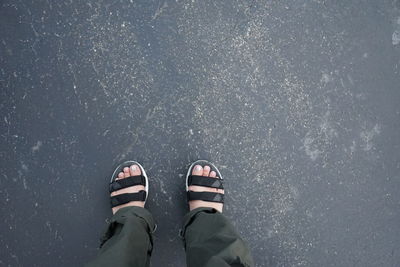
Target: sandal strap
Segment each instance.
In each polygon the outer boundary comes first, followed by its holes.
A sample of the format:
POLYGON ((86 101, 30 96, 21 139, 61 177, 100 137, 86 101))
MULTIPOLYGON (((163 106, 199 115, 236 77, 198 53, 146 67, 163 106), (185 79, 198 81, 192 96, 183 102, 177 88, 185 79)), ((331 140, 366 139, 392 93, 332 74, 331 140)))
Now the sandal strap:
POLYGON ((132 201, 145 201, 146 197, 146 191, 142 190, 136 193, 129 193, 121 194, 114 196, 112 196, 110 200, 111 202, 111 206, 114 207, 131 202, 132 201))
POLYGON ((211 202, 224 203, 224 194, 211 192, 200 192, 188 191, 187 194, 188 201, 195 200, 201 200, 211 202))
POLYGON ((117 180, 115 180, 109 184, 109 191, 110 193, 121 189, 129 187, 138 185, 142 185, 144 186, 146 185, 146 181, 144 176, 143 175, 139 175, 137 176, 132 176, 125 178, 117 180))
POLYGON ((219 189, 223 189, 223 186, 222 179, 209 177, 203 176, 194 175, 190 175, 188 178, 188 186, 193 185, 201 186, 206 187, 214 188, 219 189))

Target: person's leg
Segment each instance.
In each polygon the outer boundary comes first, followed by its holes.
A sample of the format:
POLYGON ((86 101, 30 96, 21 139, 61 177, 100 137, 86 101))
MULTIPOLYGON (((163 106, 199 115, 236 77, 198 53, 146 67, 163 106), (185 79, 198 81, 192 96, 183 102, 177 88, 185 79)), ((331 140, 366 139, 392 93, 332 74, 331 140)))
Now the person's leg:
MULTIPOLYGON (((214 202, 199 200, 191 200, 189 203, 190 212, 185 216, 184 220, 183 235, 186 253, 187 263, 187 267, 208 267, 239 266, 254 266, 250 251, 245 243, 240 237, 234 227, 222 213, 223 204, 220 201, 214 202)), ((195 176, 199 176, 217 178, 217 173, 208 166, 195 165, 191 173, 195 176)), ((220 194, 225 194, 222 185, 219 189, 195 185, 190 185, 188 189, 193 192, 210 192, 220 194)), ((211 185, 213 183, 205 182, 205 184, 211 185)))
MULTIPOLYGON (((149 266, 150 256, 153 248, 152 239, 152 233, 155 227, 154 221, 149 211, 144 208, 144 199, 129 201, 125 198, 125 203, 117 206, 113 205, 113 216, 106 232, 102 240, 100 251, 97 257, 86 265, 91 267, 112 266, 116 267, 123 266, 132 266, 145 267, 149 266)), ((112 192, 110 196, 116 196, 124 194, 131 194, 133 197, 135 193, 145 190, 145 186, 141 184, 139 185, 128 186, 125 182, 129 180, 120 181, 124 188, 112 192)), ((131 177, 136 177, 142 174, 138 165, 132 165, 130 168, 126 167, 118 175, 117 181, 123 179, 128 178, 133 181, 131 177)), ((118 199, 117 204, 121 203, 121 199, 118 199)), ((120 188, 120 184, 117 184, 118 188, 120 188)))
POLYGON ((101 247, 98 256, 92 261, 85 266, 91 267, 112 266, 116 267, 123 266, 132 266, 145 267, 149 266, 149 263, 153 245, 152 242, 152 229, 154 229, 154 222, 151 213, 142 207, 124 207, 117 211, 115 215, 112 218, 109 226, 103 238, 101 247))

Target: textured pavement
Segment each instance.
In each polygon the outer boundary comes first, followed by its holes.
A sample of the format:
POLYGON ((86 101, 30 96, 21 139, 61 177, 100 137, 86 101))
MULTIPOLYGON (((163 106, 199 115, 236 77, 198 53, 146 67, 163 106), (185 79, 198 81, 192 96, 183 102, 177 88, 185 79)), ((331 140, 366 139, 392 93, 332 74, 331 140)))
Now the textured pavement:
POLYGON ((184 266, 184 251, 178 234, 186 210, 183 176, 189 163, 197 159, 207 159, 216 163, 224 176, 227 190, 225 212, 251 247, 257 266, 399 266, 400 260, 400 0, 341 1, 306 0, 296 1, 127 1, 6 1, 0 1, 0 209, 0 266, 80 266, 96 255, 100 236, 111 213, 108 205, 107 184, 114 167, 124 160, 133 159, 143 164, 151 180, 148 208, 158 222, 152 266, 184 266))

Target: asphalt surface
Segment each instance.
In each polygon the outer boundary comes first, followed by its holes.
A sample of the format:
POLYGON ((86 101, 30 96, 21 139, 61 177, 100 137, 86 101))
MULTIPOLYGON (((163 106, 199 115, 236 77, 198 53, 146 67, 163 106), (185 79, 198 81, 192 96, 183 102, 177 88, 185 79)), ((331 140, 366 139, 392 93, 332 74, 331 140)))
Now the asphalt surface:
POLYGON ((0 266, 81 266, 96 255, 100 236, 111 214, 108 203, 107 184, 114 167, 124 160, 138 160, 146 169, 151 181, 148 208, 158 222, 151 266, 185 266, 185 254, 178 234, 183 216, 187 211, 184 190, 184 175, 189 164, 196 159, 209 159, 220 167, 226 181, 226 197, 225 212, 251 247, 257 266, 400 266, 400 0, 342 1, 135 1, 12 1, 0 1, 0 209, 0 266))

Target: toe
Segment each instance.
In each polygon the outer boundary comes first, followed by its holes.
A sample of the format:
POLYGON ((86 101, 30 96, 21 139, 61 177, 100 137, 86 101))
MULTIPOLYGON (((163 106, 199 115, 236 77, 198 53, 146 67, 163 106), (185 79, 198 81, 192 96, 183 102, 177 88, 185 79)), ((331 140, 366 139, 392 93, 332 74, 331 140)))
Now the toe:
POLYGON ((132 176, 136 176, 141 175, 141 171, 138 165, 136 164, 132 165, 130 167, 130 175, 132 176))
POLYGON ((121 179, 125 177, 123 172, 119 172, 118 177, 117 179, 121 179))
POLYGON ((216 172, 215 171, 211 171, 209 175, 209 177, 217 178, 216 177, 216 172))
POLYGON ((203 171, 203 176, 204 176, 208 177, 210 173, 211 168, 209 167, 211 166, 204 166, 203 171))
POLYGON ((200 175, 200 177, 203 173, 203 167, 199 165, 198 165, 194 166, 194 167, 192 171, 192 174, 195 175, 200 175))
POLYGON ((126 167, 123 169, 124 173, 124 177, 126 178, 130 176, 130 171, 128 167, 126 167))

